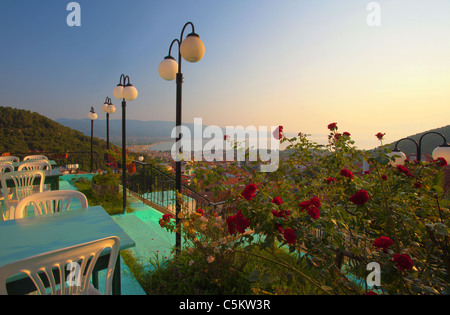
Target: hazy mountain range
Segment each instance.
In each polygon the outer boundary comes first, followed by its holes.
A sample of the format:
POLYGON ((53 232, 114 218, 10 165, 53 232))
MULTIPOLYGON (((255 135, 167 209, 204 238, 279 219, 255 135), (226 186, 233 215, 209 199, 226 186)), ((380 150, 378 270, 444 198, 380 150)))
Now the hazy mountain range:
MULTIPOLYGON (((149 121, 127 120, 127 145, 139 144, 143 145, 172 140, 171 135, 172 130, 175 126, 175 122, 161 121, 149 121)), ((57 119, 56 122, 76 130, 80 131, 86 135, 90 136, 91 128, 91 123, 90 119, 77 120, 76 119, 57 119)), ((443 143, 442 138, 436 135, 429 135, 424 138, 422 145, 422 152, 426 154, 431 154, 434 149, 443 143)), ((122 137, 122 124, 120 119, 118 120, 110 120, 110 142, 120 145, 122 137)), ((436 132, 440 133, 446 137, 447 141, 450 141, 450 125, 438 128, 409 136, 418 142, 421 136, 428 132, 436 132)), ((103 120, 94 122, 94 137, 106 139, 106 121, 103 120)), ((398 148, 408 154, 416 152, 416 148, 413 142, 409 141, 402 141, 398 148)), ((192 132, 194 125, 192 123, 185 124, 192 132)), ((395 142, 390 145, 394 147, 395 142)))
MULTIPOLYGON (((175 126, 175 122, 159 121, 149 121, 127 120, 126 131, 127 141, 127 145, 140 144, 152 144, 158 142, 171 140, 171 132, 175 126)), ((80 131, 86 135, 90 136, 91 132, 91 119, 83 119, 79 120, 62 118, 55 121, 67 127, 80 131)), ((122 120, 110 120, 109 128, 110 140, 113 143, 120 145, 122 137, 122 120)), ((94 121, 94 137, 106 139, 106 120, 94 121)), ((194 124, 184 124, 190 128, 193 128, 194 124)))

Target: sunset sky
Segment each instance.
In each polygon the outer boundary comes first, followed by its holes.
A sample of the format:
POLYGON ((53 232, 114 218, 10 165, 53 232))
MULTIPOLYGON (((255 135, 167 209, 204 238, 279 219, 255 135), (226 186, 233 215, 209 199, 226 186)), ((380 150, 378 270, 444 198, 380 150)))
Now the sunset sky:
MULTIPOLYGON (((78 0, 81 7, 81 27, 69 27, 66 22, 68 0, 0 0, 0 106, 9 106, 34 111, 53 119, 62 118, 84 119, 93 105, 101 120, 105 119, 101 106, 117 84, 122 73, 130 76, 131 82, 139 91, 139 98, 127 105, 127 119, 175 121, 175 82, 166 82, 158 76, 158 65, 167 54, 172 39, 179 38, 184 23, 192 21, 205 46, 205 57, 194 65, 183 60, 183 122, 193 122, 196 117, 202 118, 204 124, 223 126, 283 126, 287 133, 301 132, 314 135, 314 139, 326 140, 328 123, 337 122, 340 130, 350 132, 358 147, 365 149, 379 145, 375 133, 386 133, 386 143, 427 130, 448 125, 450 114, 450 1, 446 0, 218 0, 127 0, 78 0), (366 19, 370 13, 367 7, 372 1, 380 5, 381 26, 369 26, 366 19)), ((112 99, 118 110, 111 119, 120 119, 120 101, 112 99)))

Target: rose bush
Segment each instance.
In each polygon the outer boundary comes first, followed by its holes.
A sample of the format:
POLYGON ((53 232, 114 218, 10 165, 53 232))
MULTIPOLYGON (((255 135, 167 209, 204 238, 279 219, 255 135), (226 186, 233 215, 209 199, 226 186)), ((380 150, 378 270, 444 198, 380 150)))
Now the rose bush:
MULTIPOLYGON (((206 211, 199 209, 194 211, 186 209, 183 204, 182 211, 178 214, 181 222, 181 232, 184 238, 182 255, 175 258, 176 262, 176 281, 186 282, 186 294, 201 294, 205 292, 209 294, 228 294, 238 287, 245 292, 248 288, 248 281, 239 277, 247 262, 246 258, 241 255, 233 249, 234 245, 245 233, 250 224, 240 212, 233 216, 229 216, 226 220, 215 211, 206 211)), ((160 222, 161 227, 173 232, 177 232, 176 222, 171 215, 164 215, 160 222)))
MULTIPOLYGON (((449 211, 439 202, 443 192, 439 178, 446 161, 442 159, 432 162, 410 162, 400 167, 391 166, 390 147, 382 144, 377 149, 370 151, 357 150, 347 131, 342 136, 338 131, 338 123, 327 125, 330 132, 328 145, 321 145, 311 141, 302 132, 293 138, 287 138, 280 133, 280 142, 288 142, 286 158, 281 159, 278 171, 271 173, 256 172, 250 168, 245 178, 245 189, 225 185, 226 177, 213 169, 197 167, 196 173, 199 178, 216 181, 215 189, 217 193, 226 190, 231 192, 227 205, 233 207, 235 213, 217 222, 209 217, 206 227, 193 233, 190 228, 192 217, 185 214, 183 221, 183 236, 193 245, 201 243, 197 235, 217 235, 202 241, 210 245, 194 247, 204 254, 204 259, 210 267, 219 262, 232 261, 227 255, 239 253, 245 256, 245 249, 254 246, 273 254, 275 248, 284 248, 300 257, 299 261, 320 273, 320 277, 310 278, 306 272, 273 257, 272 263, 278 263, 296 274, 298 281, 312 286, 322 293, 333 294, 361 294, 369 292, 373 289, 364 284, 368 275, 367 266, 370 262, 377 262, 381 267, 381 286, 377 292, 387 294, 440 294, 448 291, 450 268, 449 233, 448 225, 449 211), (368 161, 370 171, 362 172, 362 161, 368 161)), ((385 134, 380 132, 376 136, 381 142, 385 134)), ((222 269, 231 266, 222 264, 222 269)))

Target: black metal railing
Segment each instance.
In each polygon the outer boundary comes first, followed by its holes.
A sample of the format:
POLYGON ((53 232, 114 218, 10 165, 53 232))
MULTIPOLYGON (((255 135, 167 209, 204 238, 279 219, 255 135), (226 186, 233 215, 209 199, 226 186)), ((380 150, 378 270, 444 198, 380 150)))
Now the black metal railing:
MULTIPOLYGON (((176 201, 176 189, 175 178, 154 166, 153 164, 134 161, 138 168, 137 173, 129 175, 127 185, 129 190, 131 191, 141 199, 153 205, 161 207, 170 212, 175 213, 176 201)), ((181 186, 181 198, 182 208, 186 211, 192 212, 200 208, 207 208, 221 213, 226 202, 213 203, 204 196, 188 187, 186 179, 181 186)))

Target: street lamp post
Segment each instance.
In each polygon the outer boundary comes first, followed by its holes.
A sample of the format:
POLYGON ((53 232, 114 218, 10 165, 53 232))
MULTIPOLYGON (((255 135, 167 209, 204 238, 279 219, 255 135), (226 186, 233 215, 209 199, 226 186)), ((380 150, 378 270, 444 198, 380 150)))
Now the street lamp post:
MULTIPOLYGON (((182 93, 183 75, 181 71, 182 58, 189 62, 194 63, 199 61, 203 58, 205 51, 203 43, 195 32, 194 26, 192 22, 187 22, 183 28, 179 39, 174 39, 171 44, 169 49, 169 53, 160 64, 158 70, 159 73, 162 78, 168 81, 176 80, 176 129, 177 135, 176 144, 177 156, 180 152, 181 144, 180 145, 181 136, 182 114, 182 93), (176 43, 178 44, 178 63, 171 55, 172 46, 176 43), (189 24, 193 31, 183 40, 184 32, 189 24)), ((179 214, 181 210, 181 204, 179 199, 179 195, 181 192, 181 162, 179 158, 176 159, 176 174, 175 178, 177 195, 176 198, 176 225, 177 229, 176 238, 176 250, 178 254, 181 250, 181 234, 180 230, 181 222, 179 218, 179 214)))
POLYGON ((114 97, 122 101, 122 169, 123 203, 123 213, 126 213, 126 101, 132 101, 136 99, 138 95, 138 91, 130 82, 129 76, 122 74, 120 77, 119 84, 114 88, 113 93, 114 97))
POLYGON ((406 155, 401 151, 398 148, 399 143, 403 141, 410 141, 414 143, 416 147, 416 157, 417 161, 421 162, 422 148, 422 142, 424 137, 428 135, 433 134, 440 136, 443 140, 443 144, 438 147, 433 151, 432 155, 434 159, 441 157, 445 158, 448 161, 450 161, 450 145, 444 135, 440 133, 432 131, 433 132, 428 132, 424 134, 420 137, 419 142, 411 138, 405 138, 401 139, 396 143, 393 151, 389 154, 391 157, 395 157, 395 162, 394 160, 393 165, 399 165, 403 164, 406 159, 406 155))
POLYGON ((116 109, 112 102, 111 98, 107 97, 104 104, 101 106, 102 111, 106 113, 107 127, 107 147, 108 151, 110 147, 109 144, 109 122, 110 114, 111 114, 115 113, 116 109))
POLYGON ((92 174, 93 170, 93 133, 94 119, 95 121, 98 117, 98 116, 95 112, 93 107, 91 107, 91 111, 89 112, 88 116, 91 120, 91 156, 90 171, 92 174))

